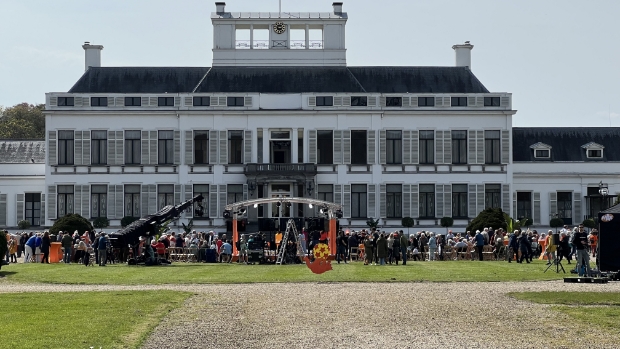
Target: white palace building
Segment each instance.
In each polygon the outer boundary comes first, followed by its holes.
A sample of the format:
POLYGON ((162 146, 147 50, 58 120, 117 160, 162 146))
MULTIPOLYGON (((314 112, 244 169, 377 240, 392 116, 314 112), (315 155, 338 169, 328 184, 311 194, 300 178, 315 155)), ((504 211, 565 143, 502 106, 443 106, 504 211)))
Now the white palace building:
MULTIPOLYGON (((364 228, 368 218, 381 218, 380 226, 389 229, 401 228, 402 217, 413 217, 417 229, 438 227, 440 217, 453 217, 458 231, 486 207, 500 207, 516 218, 531 217, 535 227, 546 227, 555 214, 571 225, 591 216, 620 192, 620 128, 513 128, 512 93, 488 91, 471 70, 471 43, 454 45, 455 67, 347 66, 345 31, 348 15, 337 2, 330 13, 257 13, 229 12, 220 2, 211 17, 214 34, 212 67, 101 67, 102 46, 85 43, 85 72, 69 91, 46 93, 46 140, 39 142, 3 141, 1 159, 4 177, 0 185, 0 226, 16 227, 18 220, 27 219, 35 226, 51 226, 56 219, 68 213, 78 213, 90 219, 107 216, 113 229, 119 227, 122 217, 147 215, 166 205, 179 203, 199 193, 205 197, 204 210, 183 213, 182 223, 193 217, 197 229, 225 230, 224 205, 247 199, 279 197, 311 197, 343 204, 342 226, 364 228), (610 189, 606 198, 598 194, 601 181, 610 189)), ((318 217, 317 208, 267 204, 249 209, 244 220, 247 230, 271 230, 280 219, 318 217)))

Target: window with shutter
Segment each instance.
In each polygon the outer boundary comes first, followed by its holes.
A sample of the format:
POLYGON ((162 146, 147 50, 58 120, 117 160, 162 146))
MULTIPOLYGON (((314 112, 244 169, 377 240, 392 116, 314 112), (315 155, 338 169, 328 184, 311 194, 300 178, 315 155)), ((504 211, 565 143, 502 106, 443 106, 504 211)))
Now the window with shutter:
POLYGON ((409 184, 403 184, 402 189, 402 203, 403 201, 402 210, 402 217, 411 217, 411 185, 409 184))
POLYGON ((338 184, 337 183, 334 187, 334 201, 337 205, 338 204, 342 205, 342 185, 338 184))
POLYGON ((411 149, 410 154, 411 160, 411 164, 418 164, 419 162, 419 131, 417 130, 412 130, 411 133, 411 149))
POLYGON ((575 217, 574 221, 578 222, 581 221, 582 214, 581 203, 581 193, 579 192, 575 192, 577 193, 574 193, 573 201, 573 205, 574 213, 573 217, 575 217))
POLYGON ((440 184, 436 184, 438 185, 435 185, 436 204, 436 208, 435 217, 440 218, 444 217, 444 185, 440 184))
POLYGON ((50 97, 49 101, 49 105, 53 107, 57 106, 58 102, 58 97, 50 97))
POLYGON ((123 210, 122 212, 123 207, 122 203, 123 201, 123 187, 121 184, 121 192, 120 196, 121 204, 121 213, 120 217, 116 215, 117 203, 117 194, 115 190, 116 186, 111 184, 107 186, 107 218, 123 218, 123 210))
POLYGON ((173 163, 178 166, 181 162, 181 138, 180 131, 175 129, 174 134, 173 144, 174 150, 174 161, 173 163))
POLYGON ((444 164, 451 164, 452 162, 452 152, 451 135, 451 131, 444 131, 443 134, 444 145, 443 149, 444 153, 444 156, 443 160, 444 164))
POLYGON ((220 107, 225 106, 227 106, 227 97, 225 96, 221 96, 219 97, 218 98, 218 103, 217 103, 220 107))
POLYGON ((443 185, 444 194, 444 198, 443 203, 444 204, 443 211, 443 216, 446 217, 452 217, 452 185, 443 185))
POLYGON ((386 218, 387 216, 387 199, 386 194, 387 190, 385 184, 380 184, 380 190, 379 188, 380 193, 379 206, 379 217, 382 218, 386 218))
POLYGON ((502 184, 502 208, 503 212, 508 213, 510 212, 510 185, 508 184, 502 184))
POLYGON ((226 130, 223 130, 219 131, 219 163, 222 164, 228 164, 228 153, 227 149, 228 137, 227 132, 226 130))
POLYGON ((48 131, 48 150, 47 148, 49 165, 52 166, 57 165, 57 131, 48 131))
MULTIPOLYGON (((115 202, 114 206, 115 206, 113 211, 108 210, 107 214, 109 218, 122 219, 124 211, 123 198, 124 185, 120 184, 115 186, 114 195, 114 202, 115 202)), ((112 192, 110 190, 111 184, 108 188, 108 195, 111 195, 112 192)), ((108 201, 112 201, 112 198, 108 198, 108 201)))
POLYGON ((308 106, 311 107, 315 107, 316 105, 316 96, 309 96, 308 99, 308 106))
POLYGON ((155 212, 149 212, 149 194, 148 185, 144 183, 141 187, 141 207, 142 211, 141 216, 145 216, 155 212))
POLYGON ((376 131, 374 130, 369 130, 368 132, 367 149, 367 164, 371 164, 369 165, 375 164, 376 140, 375 142, 376 135, 376 131))
POLYGON ((344 130, 343 132, 342 130, 343 148, 343 163, 346 164, 350 164, 351 162, 351 130, 344 130))
POLYGON ((484 208, 485 204, 485 185, 483 184, 478 184, 477 187, 477 208, 476 213, 474 217, 478 215, 484 208))
POLYGON ((540 193, 534 192, 533 195, 534 198, 533 203, 533 223, 536 224, 541 224, 541 208, 540 204, 541 200, 540 201, 541 196, 540 193))
MULTIPOLYGON (((348 208, 348 212, 346 212, 350 214, 346 217, 350 217, 351 213, 351 185, 343 185, 343 200, 342 205, 344 208, 348 208)), ((342 214, 346 216, 345 212, 342 214)))
POLYGON ((249 96, 248 97, 244 97, 244 106, 247 107, 252 107, 253 98, 249 96))
POLYGON ((411 184, 410 189, 411 187, 411 215, 410 217, 414 218, 418 218, 419 216, 419 185, 417 184, 411 184))
MULTIPOLYGON (((117 165, 123 165, 124 163, 124 132, 122 131, 116 131, 115 134, 116 134, 115 139, 116 139, 115 143, 116 143, 115 149, 116 151, 115 156, 117 165)), ((110 154, 110 156, 114 156, 114 154, 110 154)))
POLYGON ((476 133, 476 159, 478 164, 484 164, 485 162, 484 142, 485 140, 484 135, 484 131, 482 130, 477 130, 476 133))
MULTIPOLYGON (((73 195, 74 193, 73 206, 73 211, 71 212, 68 208, 65 210, 65 214, 70 213, 75 213, 81 215, 82 215, 82 186, 80 185, 75 185, 73 191, 74 189, 73 195)), ((70 200, 64 199, 68 202, 70 200)), ((85 213, 89 214, 89 211, 85 213)), ((86 217, 90 217, 88 216, 83 216, 86 217)))
POLYGON ((193 154, 193 131, 191 130, 187 130, 183 133, 185 134, 184 148, 185 160, 185 164, 190 165, 194 163, 193 154))
MULTIPOLYGON (((82 165, 83 161, 82 153, 83 151, 82 131, 75 131, 74 134, 74 148, 75 146, 74 163, 76 165, 82 165)), ((88 131, 83 131, 86 132, 90 132, 88 131)))
POLYGON ((333 97, 333 106, 342 106, 343 102, 343 97, 339 96, 335 96, 337 97, 333 97))
MULTIPOLYGON (((82 216, 85 217, 90 217, 90 185, 82 185, 81 196, 83 197, 81 198, 82 204, 82 216)), ((77 206, 76 209, 80 209, 77 206)), ((80 187, 78 186, 76 185, 76 187, 80 187)), ((77 197, 77 192, 76 195, 77 197)))
POLYGON ((47 216, 51 219, 56 219, 57 215, 57 210, 56 199, 57 201, 56 186, 54 185, 50 186, 48 186, 47 198, 47 216))
POLYGON ((219 192, 219 209, 218 213, 221 217, 221 215, 227 203, 227 185, 220 185, 218 186, 219 192))
POLYGON ((516 218, 520 217, 517 215, 517 192, 513 192, 512 195, 513 204, 512 215, 510 215, 514 218, 516 218))
POLYGON ((501 137, 501 160, 502 164, 509 164, 510 162, 509 158, 510 144, 510 135, 508 130, 502 130, 501 137))
POLYGON ((386 107, 386 105, 387 101, 385 96, 381 96, 379 99, 380 105, 380 107, 386 107))
POLYGON ((510 97, 506 96, 500 98, 500 106, 505 107, 509 109, 510 109, 510 97))
POLYGON ((476 184, 469 184, 469 193, 468 191, 469 206, 468 213, 470 218, 476 217, 478 215, 477 204, 477 188, 476 184))
POLYGON ((333 160, 334 164, 342 164, 343 156, 342 147, 342 143, 343 131, 341 130, 336 130, 332 132, 334 136, 333 138, 334 146, 333 145, 334 153, 334 158, 333 160))
POLYGON ((209 164, 217 164, 218 162, 218 138, 219 132, 215 130, 210 130, 212 131, 209 131, 209 164))
POLYGON ((252 137, 252 131, 250 130, 245 130, 244 133, 244 163, 247 164, 252 163, 252 144, 253 140, 252 137))
POLYGON ((210 218, 214 218, 218 217, 218 196, 217 185, 215 185, 211 184, 209 188, 209 216, 210 218))
POLYGON ((444 154, 444 148, 443 131, 436 131, 435 134, 435 148, 436 146, 435 163, 438 164, 442 164, 443 162, 444 154))
POLYGON ((380 137, 379 145, 380 149, 380 164, 386 164, 387 162, 387 148, 386 150, 387 144, 387 131, 385 130, 381 130, 379 131, 380 137))
POLYGON ((16 194, 16 222, 21 222, 19 221, 24 220, 24 212, 25 198, 25 194, 16 194))
POLYGON ((149 161, 151 165, 159 164, 158 163, 158 142, 159 138, 158 135, 158 131, 149 131, 149 154, 150 158, 149 161))
POLYGON ((549 199, 550 205, 549 203, 550 212, 550 216, 551 218, 556 217, 558 217, 557 197, 557 192, 550 192, 549 195, 549 199))
POLYGON ((376 185, 374 184, 368 184, 368 207, 367 211, 368 217, 376 217, 376 185))
POLYGON ((404 130, 402 134, 403 150, 403 164, 411 164, 411 131, 407 130, 404 130))
POLYGON ((317 162, 317 131, 315 130, 309 130, 308 133, 308 162, 316 164, 317 162))
POLYGON ((368 97, 368 104, 367 106, 371 107, 375 107, 377 103, 377 97, 375 96, 370 96, 372 97, 368 97))
POLYGON ((74 106, 78 107, 82 107, 82 106, 86 107, 90 106, 90 99, 87 97, 74 97, 74 106))
POLYGON ((48 225, 45 223, 46 217, 45 213, 46 209, 46 194, 41 194, 40 211, 40 225, 48 225))
POLYGON ((179 184, 175 184, 174 187, 174 203, 175 205, 179 205, 181 202, 181 196, 182 186, 179 184))
POLYGON ((149 131, 141 131, 141 164, 145 165, 150 163, 150 158, 149 137, 149 131))
POLYGON ((474 130, 469 130, 468 133, 468 163, 471 164, 475 164, 477 163, 476 154, 476 131, 474 130))

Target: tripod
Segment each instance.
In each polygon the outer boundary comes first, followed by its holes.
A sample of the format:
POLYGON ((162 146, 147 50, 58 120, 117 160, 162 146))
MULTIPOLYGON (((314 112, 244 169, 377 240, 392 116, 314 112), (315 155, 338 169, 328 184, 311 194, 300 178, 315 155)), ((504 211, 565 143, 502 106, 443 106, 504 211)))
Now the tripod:
POLYGON ((556 273, 559 273, 560 269, 564 272, 562 273, 566 273, 561 262, 559 258, 558 253, 555 253, 553 262, 547 266, 547 267, 544 272, 546 273, 551 267, 555 265, 556 273))

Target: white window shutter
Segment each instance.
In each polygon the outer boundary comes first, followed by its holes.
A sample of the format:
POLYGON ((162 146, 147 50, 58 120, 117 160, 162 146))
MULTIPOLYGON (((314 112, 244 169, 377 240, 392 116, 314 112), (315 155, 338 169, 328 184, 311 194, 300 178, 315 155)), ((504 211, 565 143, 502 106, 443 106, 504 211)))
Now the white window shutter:
POLYGON ((374 130, 368 130, 368 132, 367 137, 368 135, 367 144, 367 164, 371 165, 375 164, 376 158, 376 131, 374 130))
POLYGON ((19 221, 24 220, 25 212, 24 214, 25 200, 25 194, 21 193, 23 194, 16 194, 16 223, 19 223, 19 221))
POLYGON ((387 162, 386 138, 386 130, 381 130, 379 131, 380 135, 379 145, 380 149, 380 164, 386 164, 387 162))
POLYGON ((505 107, 509 109, 511 108, 510 103, 510 97, 506 96, 502 97, 500 97, 500 105, 501 107, 505 107))
MULTIPOLYGON (((343 196, 342 207, 347 208, 348 208, 348 214, 347 218, 351 216, 351 185, 347 184, 348 185, 343 185, 343 196)), ((343 210, 343 216, 345 215, 343 210)))
POLYGON ((508 184, 502 184, 502 211, 509 215, 510 212, 510 185, 508 184))
MULTIPOLYGON (((46 194, 42 193, 41 195, 41 199, 40 208, 41 206, 40 215, 40 224, 43 225, 47 225, 45 224, 46 216, 46 194)), ((2 201, 0 196, 0 203, 2 201)))
POLYGON ((149 153, 150 157, 149 161, 151 165, 155 165, 158 164, 158 131, 149 131, 149 153))
POLYGON ((219 209, 218 214, 221 218, 223 216, 223 212, 227 203, 227 185, 218 185, 219 193, 219 209))
POLYGON ((374 217, 376 217, 376 185, 374 184, 368 184, 368 198, 367 215, 369 218, 374 217))
POLYGON ((444 96, 443 99, 443 106, 446 107, 450 107, 451 105, 451 97, 449 96, 444 96))
POLYGON ((468 187, 468 196, 469 206, 468 210, 469 218, 474 218, 478 215, 477 206, 477 202, 476 198, 477 192, 477 188, 476 184, 469 184, 468 187))
POLYGON ((380 105, 380 107, 386 107, 386 98, 385 96, 381 96, 379 99, 380 105))
POLYGON ((574 216, 573 214, 574 220, 573 218, 574 223, 579 223, 583 221, 582 219, 581 200, 581 193, 579 192, 575 192, 573 198, 573 202, 574 216))
MULTIPOLYGON (((8 225, 7 222, 7 194, 0 194, 0 226, 5 227, 8 225)), ((41 225, 45 225, 44 222, 44 217, 43 215, 44 209, 42 209, 41 212, 42 213, 41 218, 41 225)), ((42 206, 43 208, 46 206, 42 206)))
MULTIPOLYGON (((149 131, 141 131, 141 163, 142 165, 149 164, 150 162, 150 158, 149 137, 149 131)), ((142 205, 143 209, 146 207, 142 205)))
POLYGON ((510 132, 507 130, 502 130, 501 135, 501 160, 502 164, 509 164, 510 162, 510 158, 509 154, 510 148, 510 132))
POLYGON ((342 143, 343 131, 341 130, 334 130, 333 135, 334 135, 333 139, 334 145, 333 144, 334 154, 334 164, 342 164, 343 156, 342 147, 342 143))
MULTIPOLYGON (((336 204, 340 204, 341 205, 343 204, 342 195, 343 185, 337 184, 335 185, 334 186, 334 200, 336 204)), ((349 207, 343 207, 344 211, 343 210, 343 215, 346 217, 350 217, 351 213, 351 208, 349 207), (346 211, 347 209, 349 214, 348 216, 346 215, 346 211)))
POLYGON ((308 106, 311 107, 315 107, 316 105, 316 96, 309 96, 308 99, 308 106))
POLYGON ((351 96, 345 96, 342 101, 342 105, 347 107, 350 106, 351 106, 351 96))
POLYGON ((189 96, 191 97, 184 97, 184 105, 185 107, 189 107, 193 106, 193 97, 189 96))
POLYGON ((117 165, 123 165, 124 163, 124 132, 122 131, 116 131, 116 138, 115 136, 116 142, 116 152, 115 156, 117 165))
POLYGON ((344 99, 340 96, 336 96, 334 97, 333 98, 333 106, 342 106, 343 100, 344 99))
POLYGON ((107 97, 107 105, 108 107, 112 107, 115 106, 115 98, 113 97, 107 97))
POLYGON ((308 159, 309 163, 317 164, 317 131, 315 130, 309 130, 308 133, 308 159))
POLYGON ((441 97, 437 97, 433 98, 435 99, 435 107, 443 107, 443 98, 441 97))
POLYGON ((443 131, 435 131, 435 164, 443 164, 443 156, 444 158, 443 151, 444 146, 443 135, 443 131))
POLYGON ((155 212, 149 212, 149 194, 148 185, 146 184, 142 184, 141 187, 141 216, 145 216, 155 212))
MULTIPOLYGON (((124 186, 121 184, 115 186, 115 190, 114 197, 115 207, 114 211, 108 211, 108 217, 114 217, 118 219, 122 219, 124 215, 124 193, 123 195, 124 190, 124 186)), ((111 191, 108 191, 108 195, 111 195, 111 191)), ((108 197, 108 201, 111 201, 111 198, 108 197)), ((107 188, 110 189, 110 186, 107 188)))
POLYGON ((478 107, 483 107, 484 105, 484 98, 483 96, 479 96, 477 97, 476 98, 476 102, 475 106, 478 107))
POLYGON ((443 163, 446 164, 451 164, 452 162, 452 152, 451 135, 451 131, 445 131, 443 132, 444 136, 443 135, 444 143, 444 150, 443 148, 444 154, 443 163))
POLYGON ((49 105, 53 107, 57 106, 57 101, 58 97, 50 97, 49 104, 49 105))
POLYGON ((52 166, 57 165, 57 131, 48 131, 48 146, 47 148, 49 165, 52 166))
MULTIPOLYGON (((107 210, 107 217, 109 218, 113 218, 115 217, 116 205, 116 199, 117 194, 115 188, 117 187, 114 185, 110 184, 108 185, 107 210)), ((123 200, 123 187, 124 186, 120 185, 121 189, 121 194, 120 192, 121 200, 121 204, 123 200)), ((119 218, 123 218, 123 207, 121 207, 121 215, 116 217, 119 218)))
POLYGON ((218 162, 218 131, 214 130, 210 130, 212 131, 209 131, 209 164, 217 164, 218 162))
POLYGON ((549 195, 549 199, 550 205, 549 203, 550 213, 550 217, 556 217, 554 216, 558 213, 557 204, 557 192, 550 192, 549 195))
MULTIPOLYGON (((85 100, 89 102, 89 99, 87 98, 78 97, 74 97, 74 106, 77 107, 82 107, 83 105, 83 99, 87 99, 85 100)), ((87 103, 89 104, 87 104, 83 106, 88 106, 91 104, 87 103)))
POLYGON ((404 130, 402 134, 402 141, 403 145, 402 147, 403 151, 402 158, 403 164, 411 164, 411 131, 407 130, 404 130))
MULTIPOLYGON (((82 154, 83 150, 82 131, 75 131, 74 134, 74 164, 80 166, 78 165, 82 165, 82 154)), ((89 131, 85 131, 83 132, 87 132, 89 131)))
POLYGON ((82 152, 80 153, 74 152, 74 158, 81 157, 82 166, 83 165, 90 165, 91 163, 91 132, 88 130, 84 131, 82 131, 82 152))
POLYGON ((444 192, 444 212, 443 216, 446 217, 452 217, 452 186, 449 184, 443 186, 444 192))
POLYGON ((147 104, 151 107, 157 107, 158 105, 158 97, 149 97, 149 104, 147 104))
POLYGON ((534 192, 533 195, 533 224, 541 224, 541 208, 540 204, 541 200, 541 196, 539 192, 534 192))
POLYGON ((252 99, 254 99, 250 96, 246 96, 248 97, 244 97, 244 106, 247 107, 252 107, 252 99))
POLYGON ((228 141, 227 132, 226 130, 223 130, 219 131, 219 163, 222 164, 228 164, 228 154, 227 145, 228 141))
POLYGON ((476 217, 485 207, 485 202, 484 198, 485 190, 485 185, 483 184, 478 184, 477 187, 477 206, 476 217))
POLYGON ((50 185, 52 186, 48 186, 47 201, 47 210, 48 214, 47 215, 49 219, 56 219, 57 217, 57 204, 56 206, 57 199, 56 186, 54 185, 50 185))
POLYGON ((343 163, 346 164, 350 164, 351 162, 351 130, 344 130, 343 133, 343 163))
POLYGON ((193 164, 193 131, 191 130, 186 130, 185 133, 185 141, 184 143, 185 149, 184 155, 185 153, 185 164, 189 165, 193 164))
POLYGON ((149 97, 141 97, 141 106, 146 107, 150 106, 149 103, 149 97))
POLYGON ((115 131, 107 131, 107 164, 110 165, 114 165, 116 164, 116 160, 115 156, 116 152, 116 135, 115 131))
POLYGON ((411 217, 411 185, 409 184, 403 184, 402 189, 402 198, 403 202, 402 209, 402 217, 411 217))
POLYGON ((252 145, 253 141, 252 136, 252 130, 245 130, 244 133, 244 164, 248 164, 252 162, 252 145))
POLYGON ((402 106, 403 107, 408 107, 410 106, 410 102, 411 98, 407 96, 403 96, 402 98, 401 96, 402 106))
MULTIPOLYGON (((90 186, 88 185, 82 185, 82 215, 83 217, 88 219, 91 217, 90 210, 90 186)), ((76 187, 80 187, 77 184, 76 187)))
POLYGON ((174 106, 178 106, 177 107, 181 105, 181 98, 180 96, 176 96, 175 98, 174 96, 174 106))
MULTIPOLYGON (((411 133, 411 149, 410 153, 411 159, 411 164, 418 164, 419 162, 419 131, 417 130, 412 130, 411 133)), ((417 215, 417 210, 416 213, 417 215)))
POLYGON ((367 100, 367 106, 370 107, 376 107, 377 103, 377 97, 375 96, 369 96, 367 100))
POLYGON ((181 202, 181 198, 182 186, 179 184, 175 184, 174 187, 174 201, 175 205, 179 205, 181 202))
MULTIPOLYGON (((193 198, 193 185, 191 184, 185 184, 184 186, 183 184, 184 190, 184 201, 187 201, 193 198)), ((186 217, 189 218, 193 217, 194 213, 193 209, 194 205, 189 206, 184 212, 186 217)), ((203 207, 205 206, 205 202, 208 202, 208 197, 203 200, 203 207)), ((207 213, 208 216, 208 212, 204 212, 207 213)))
MULTIPOLYGON (((512 217, 516 219, 518 218, 517 215, 517 193, 515 192, 513 192, 512 195, 513 205, 511 218, 512 217)), ((533 217, 529 217, 527 218, 531 218, 533 217)))
POLYGON ((218 103, 219 101, 218 97, 212 96, 210 98, 210 105, 211 107, 218 106, 220 105, 218 103))
POLYGON ((116 96, 114 105, 118 107, 123 107, 125 105, 124 102, 124 97, 117 97, 116 96))
POLYGON ((149 202, 148 207, 151 215, 158 211, 157 200, 157 188, 155 184, 149 184, 148 189, 149 194, 148 197, 149 202))
POLYGON ((419 185, 417 184, 411 184, 410 189, 411 187, 411 217, 414 218, 418 218, 419 216, 419 185))
POLYGON ((222 96, 218 97, 218 104, 220 107, 225 106, 227 106, 227 97, 225 96, 222 96))
MULTIPOLYGON (((211 184, 209 187, 209 199, 208 197, 209 203, 209 216, 210 218, 214 218, 218 217, 218 196, 217 185, 211 184)), ((207 198, 204 199, 207 200, 207 198)))
POLYGON ((469 130, 468 133, 468 164, 475 164, 477 163, 476 156, 476 131, 474 130, 469 130))
MULTIPOLYGON (((74 204, 73 213, 77 214, 82 215, 82 186, 80 185, 75 185, 74 188, 74 204)), ((66 213, 70 213, 68 209, 66 213)))
POLYGON ((380 193, 379 206, 379 217, 374 217, 377 218, 386 218, 387 214, 386 184, 380 184, 380 190, 379 188, 380 193))
POLYGON ((176 165, 181 165, 181 133, 178 129, 173 132, 173 148, 174 146, 173 153, 174 161, 172 162, 176 165))
POLYGON ((445 187, 441 184, 437 184, 436 186, 435 184, 435 217, 440 218, 444 217, 444 191, 443 187, 445 187))
POLYGON ((476 105, 476 97, 474 96, 469 96, 471 97, 467 97, 467 106, 470 107, 475 107, 476 105))
POLYGON ((480 164, 484 164, 485 162, 484 141, 484 131, 482 130, 477 130, 476 153, 477 163, 480 164))

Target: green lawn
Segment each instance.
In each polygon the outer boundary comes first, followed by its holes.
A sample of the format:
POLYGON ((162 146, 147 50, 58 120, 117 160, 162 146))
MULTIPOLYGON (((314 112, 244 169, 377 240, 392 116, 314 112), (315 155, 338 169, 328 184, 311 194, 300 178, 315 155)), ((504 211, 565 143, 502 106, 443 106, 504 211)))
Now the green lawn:
POLYGON ((180 306, 191 294, 182 292, 162 291, 133 291, 131 292, 90 292, 1 294, 3 309, 0 314, 0 347, 5 348, 117 348, 137 348, 164 316, 172 309, 180 306))
POLYGON ((620 327, 620 292, 523 292, 521 293, 510 293, 509 296, 519 299, 544 304, 554 304, 552 308, 556 311, 566 314, 586 326, 598 326, 604 329, 615 331, 620 327))
POLYGON ((7 266, 0 271, 0 275, 4 275, 0 282, 40 283, 93 284, 113 284, 136 285, 144 284, 237 283, 280 282, 413 282, 520 281, 556 280, 566 276, 550 271, 543 273, 546 266, 541 260, 530 264, 523 264, 488 261, 439 261, 437 262, 411 262, 404 266, 365 266, 360 262, 345 264, 332 263, 333 270, 320 275, 315 275, 304 265, 255 265, 186 263, 178 263, 168 266, 145 267, 141 266, 111 265, 104 267, 85 267, 81 265, 47 264, 20 264, 7 266))

